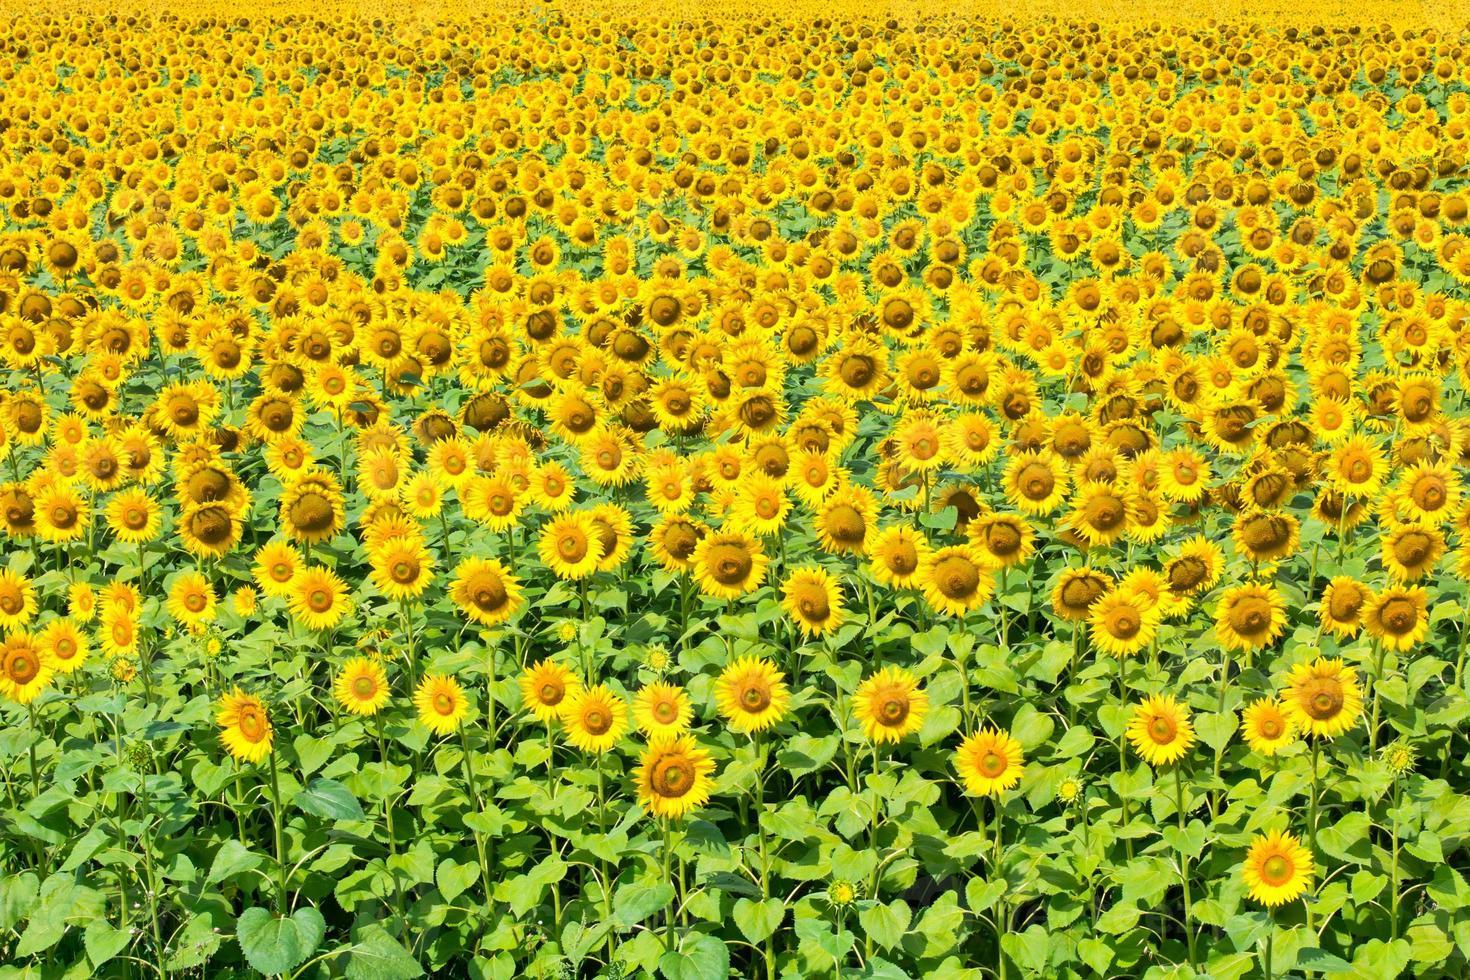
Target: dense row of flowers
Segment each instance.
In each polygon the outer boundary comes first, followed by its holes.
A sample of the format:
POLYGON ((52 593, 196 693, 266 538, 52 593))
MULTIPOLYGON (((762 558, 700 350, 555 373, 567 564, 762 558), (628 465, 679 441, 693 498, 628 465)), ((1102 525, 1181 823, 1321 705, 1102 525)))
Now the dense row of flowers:
POLYGON ((289 976, 1030 976, 1460 975, 1468 966, 1466 698, 1470 343, 1470 39, 1461 29, 928 20, 914 26, 862 15, 623 19, 545 8, 439 24, 403 18, 20 15, 0 44, 0 533, 1 962, 120 976, 242 970, 289 976))

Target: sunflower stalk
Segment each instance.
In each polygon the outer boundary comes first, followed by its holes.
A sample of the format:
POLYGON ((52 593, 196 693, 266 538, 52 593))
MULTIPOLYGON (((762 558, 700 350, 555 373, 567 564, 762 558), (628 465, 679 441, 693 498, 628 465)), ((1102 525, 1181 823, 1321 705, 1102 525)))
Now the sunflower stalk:
MULTIPOLYGON (((467 726, 460 724, 459 729, 462 752, 461 759, 462 767, 470 794, 470 800, 476 815, 483 813, 484 808, 472 760, 467 726)), ((490 866, 484 836, 477 828, 472 831, 479 861, 486 905, 490 907, 494 902, 490 866)), ((601 772, 599 767, 599 811, 601 799, 601 772)))
MULTIPOLYGON (((1184 905, 1182 919, 1188 950, 1188 961, 1192 969, 1197 971, 1198 963, 1195 932, 1191 923, 1190 861, 1188 855, 1182 852, 1180 856, 1181 870, 1181 879, 1184 905)), ((1177 817, 1179 829, 1185 832, 1186 826, 1185 792, 1184 787, 1184 767, 1182 762, 1175 765, 1176 803, 1177 817)))
POLYGON ((283 832, 283 804, 279 787, 278 770, 275 751, 271 751, 267 755, 272 796, 272 813, 275 851, 278 879, 277 909, 279 916, 284 918, 287 913, 288 870, 286 865, 283 832))
MULTIPOLYGON (((771 898, 769 852, 763 818, 765 810, 765 785, 766 751, 761 735, 758 731, 752 736, 756 756, 755 821, 761 867, 760 880, 761 893, 763 902, 771 898)), ((763 951, 767 980, 772 980, 776 977, 774 950, 772 939, 769 935, 763 944, 763 951)))

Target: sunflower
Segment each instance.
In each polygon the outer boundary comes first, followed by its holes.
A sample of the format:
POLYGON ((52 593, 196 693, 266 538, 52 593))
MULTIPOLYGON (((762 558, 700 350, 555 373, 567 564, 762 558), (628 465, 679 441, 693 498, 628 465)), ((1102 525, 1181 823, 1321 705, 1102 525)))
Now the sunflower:
POLYGON ((1129 526, 1132 508, 1129 498, 1123 491, 1109 484, 1089 481, 1081 484, 1074 495, 1072 509, 1067 523, 1090 549, 1112 544, 1125 534, 1129 526))
POLYGON ((1251 749, 1265 756, 1273 756, 1283 748, 1295 741, 1295 726, 1279 699, 1268 697, 1257 699, 1243 710, 1240 728, 1241 734, 1251 749))
POLYGON ((999 795, 1016 786, 1022 778, 1025 762, 1020 743, 1005 732, 993 729, 984 729, 963 739, 955 753, 955 767, 970 794, 978 796, 999 795))
POLYGON ((1239 552, 1254 562, 1261 563, 1282 559, 1296 552, 1300 537, 1300 520, 1293 515, 1283 512, 1257 512, 1244 513, 1236 519, 1232 527, 1232 538, 1239 552))
POLYGON ((36 533, 43 541, 54 544, 61 544, 79 540, 86 534, 91 522, 91 512, 87 501, 71 487, 63 484, 53 484, 40 491, 34 498, 34 517, 36 533))
POLYGON ((925 558, 920 574, 926 602, 935 611, 960 618, 987 602, 994 590, 993 575, 971 546, 948 546, 929 553, 925 558))
POLYGON ((921 729, 929 704, 928 695, 918 687, 918 680, 909 672, 899 667, 888 667, 865 679, 854 694, 853 710, 867 737, 876 743, 897 742, 921 729))
POLYGON ((1246 584, 1226 589, 1218 604, 1216 614, 1216 635, 1226 649, 1248 651, 1268 646, 1284 632, 1286 623, 1285 602, 1274 587, 1256 584, 1246 584))
POLYGON ((200 630, 214 618, 217 600, 209 581, 198 571, 189 571, 178 576, 170 587, 165 608, 175 620, 187 628, 200 630))
POLYGON ((328 540, 345 526, 341 489, 335 477, 326 471, 320 469, 308 473, 286 487, 280 498, 279 525, 286 534, 298 543, 312 544, 328 540))
POLYGON ((290 585, 303 564, 300 553, 291 545, 285 542, 270 542, 260 548, 256 553, 251 575, 265 594, 273 598, 286 599, 290 594, 290 585))
POLYGON ((482 625, 493 626, 509 619, 521 606, 522 600, 519 581, 497 559, 472 557, 463 560, 456 568, 450 595, 453 602, 468 618, 482 625))
POLYGON ((1381 446, 1367 436, 1353 436, 1344 441, 1331 452, 1326 465, 1326 474, 1329 485, 1339 493, 1348 496, 1367 498, 1376 496, 1388 472, 1387 458, 1381 446))
POLYGON ((1319 615, 1323 628, 1341 638, 1349 638, 1357 635, 1363 624, 1363 613, 1372 595, 1371 591, 1363 584, 1348 576, 1337 576, 1332 578, 1324 589, 1319 606, 1319 615))
POLYGON ((767 660, 750 657, 735 660, 722 671, 715 684, 715 697, 718 710, 728 721, 733 730, 743 733, 760 732, 778 723, 785 716, 790 704, 790 694, 783 680, 784 674, 767 660))
POLYGON ((661 681, 646 685, 639 690, 633 700, 633 716, 638 729, 650 738, 661 736, 678 736, 689 728, 693 715, 692 703, 686 691, 678 685, 661 681))
POLYGON ((917 585, 925 559, 929 552, 929 542, 920 530, 904 525, 896 525, 879 531, 869 545, 870 571, 875 581, 893 588, 908 588, 917 585))
POLYGON ((1032 516, 1041 516, 1055 511, 1066 498, 1070 485, 1064 460, 1049 450, 1023 452, 1012 456, 1007 463, 1002 478, 1002 488, 1007 498, 1021 511, 1032 516))
POLYGON ((1087 615, 1090 639, 1097 650, 1110 656, 1124 657, 1136 654, 1153 642, 1161 616, 1158 608, 1136 593, 1113 590, 1098 598, 1089 608, 1087 615))
POLYGON ((656 735, 651 738, 648 747, 642 752, 636 778, 638 801, 653 817, 661 819, 678 819, 708 803, 714 784, 712 778, 715 766, 708 753, 699 747, 693 737, 686 735, 656 735))
POLYGON ((1064 570, 1053 587, 1051 595, 1051 603, 1054 613, 1063 620, 1075 622, 1086 620, 1093 605, 1112 590, 1114 584, 1104 573, 1087 567, 1064 570))
POLYGON ((48 649, 37 644, 31 635, 23 631, 13 631, 6 634, 3 645, 0 645, 0 695, 18 704, 27 705, 43 692, 56 672, 57 666, 53 656, 48 649))
POLYGON ((1362 621, 1366 631, 1386 648, 1398 651, 1405 651, 1422 642, 1427 634, 1429 623, 1427 613, 1429 594, 1425 588, 1417 587, 1391 587, 1370 597, 1363 608, 1362 621))
POLYGON ((696 546, 692 558, 692 565, 702 591, 710 597, 730 601, 737 599, 760 587, 769 560, 762 551, 759 541, 744 533, 720 531, 705 535, 696 546))
POLYGON ((384 667, 376 660, 360 656, 347 661, 338 673, 333 689, 334 696, 340 706, 349 713, 361 716, 373 716, 387 704, 391 693, 384 667))
POLYGON ((273 731, 268 712, 262 701, 256 696, 243 693, 237 686, 230 693, 222 695, 217 704, 216 722, 221 730, 221 739, 230 755, 240 762, 259 763, 272 752, 273 731))
POLYGON ((125 544, 136 545, 151 542, 158 537, 161 527, 161 508, 146 491, 136 487, 123 490, 113 495, 104 512, 108 526, 117 540, 125 544))
POLYGON ((1269 908, 1275 908, 1295 900, 1311 888, 1315 873, 1313 856, 1292 834, 1273 830, 1268 834, 1255 836, 1249 848, 1242 869, 1242 880, 1251 899, 1269 908))
POLYGON ((1127 728, 1127 737, 1144 760, 1155 767, 1170 764, 1182 758, 1196 739, 1190 722, 1188 709, 1169 695, 1150 697, 1134 707, 1127 728))
POLYGON ((369 546, 370 576, 374 584, 385 597, 395 600, 406 600, 416 598, 423 593, 433 579, 433 559, 422 542, 410 537, 395 537, 375 542, 369 546))
POLYGON ((979 555, 991 569, 1002 569, 1016 565, 1031 557, 1035 549, 1035 534, 1029 523, 1019 516, 999 513, 990 513, 978 517, 967 525, 966 534, 979 555))
POLYGON ((81 668, 87 661, 89 653, 87 638, 74 622, 65 618, 53 620, 36 633, 34 642, 37 648, 50 656, 51 662, 56 672, 62 674, 72 674, 81 668))
POLYGON ((563 702, 581 689, 581 683, 572 671, 548 658, 523 671, 518 683, 524 703, 538 720, 547 724, 558 718, 563 702))
POLYGON ((833 554, 853 553, 862 555, 866 553, 870 533, 875 521, 877 506, 871 491, 862 486, 847 485, 837 489, 825 499, 817 510, 816 527, 819 542, 824 551, 833 554))
POLYGON ((569 741, 576 747, 586 752, 601 753, 613 747, 627 730, 628 707, 625 701, 613 693, 604 684, 589 688, 580 689, 569 694, 560 705, 559 716, 567 730, 569 741))
POLYGON ((38 609, 35 588, 30 579, 21 574, 6 569, 0 571, 0 629, 11 629, 27 625, 35 615, 38 609))
POLYGON ((1380 539, 1382 564, 1391 577, 1399 582, 1416 581, 1433 572, 1445 550, 1444 536, 1438 529, 1416 524, 1402 524, 1385 533, 1380 539))
POLYGON ((841 624, 844 615, 840 586, 836 578, 820 566, 806 566, 792 571, 782 586, 782 605, 790 619, 808 636, 820 636, 835 629, 841 624))
POLYGON ((581 512, 559 515, 546 523, 538 540, 538 551, 543 562, 560 578, 579 581, 595 572, 603 556, 601 539, 589 514, 581 512))
POLYGON ((316 631, 328 630, 337 626, 350 610, 352 605, 345 582, 332 571, 323 566, 302 568, 290 582, 287 600, 291 615, 309 629, 316 631))
POLYGON ((1293 667, 1286 681, 1286 689, 1283 695, 1284 708, 1298 729, 1305 734, 1328 738, 1335 737, 1354 726, 1362 712, 1362 698, 1355 669, 1344 665, 1343 660, 1318 657, 1312 664, 1301 663, 1293 667))
POLYGON ((743 480, 729 516, 730 525, 732 529, 745 531, 753 535, 768 536, 782 533, 791 510, 791 502, 785 491, 784 481, 758 472, 743 480))
POLYGON ((1200 534, 1186 540, 1180 545, 1176 554, 1165 562, 1164 574, 1170 593, 1180 598, 1198 595, 1211 589, 1218 582, 1224 566, 1224 555, 1219 545, 1200 534))
POLYGON ((419 720, 434 734, 446 735, 456 730, 468 714, 468 701, 460 685, 454 677, 440 673, 428 673, 416 688, 413 699, 419 720))

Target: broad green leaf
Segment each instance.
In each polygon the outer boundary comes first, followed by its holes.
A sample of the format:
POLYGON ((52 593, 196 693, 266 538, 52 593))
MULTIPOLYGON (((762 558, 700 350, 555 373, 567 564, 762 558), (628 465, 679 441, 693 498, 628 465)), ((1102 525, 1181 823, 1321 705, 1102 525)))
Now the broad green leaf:
POLYGON ((280 917, 263 908, 253 907, 241 915, 236 925, 236 939, 247 961, 252 968, 268 976, 282 975, 301 965, 318 947, 325 933, 325 922, 320 912, 312 906, 304 906, 288 917, 280 917))

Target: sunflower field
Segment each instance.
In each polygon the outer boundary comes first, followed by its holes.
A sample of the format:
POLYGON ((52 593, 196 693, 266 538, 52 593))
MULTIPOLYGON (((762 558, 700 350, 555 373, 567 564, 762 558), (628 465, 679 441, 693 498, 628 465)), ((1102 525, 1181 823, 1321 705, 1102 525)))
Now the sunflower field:
POLYGON ((88 2, 6 4, 0 69, 0 977, 473 979, 1470 977, 1470 730, 1470 13, 1452 3, 1071 4, 612 3, 88 2))

